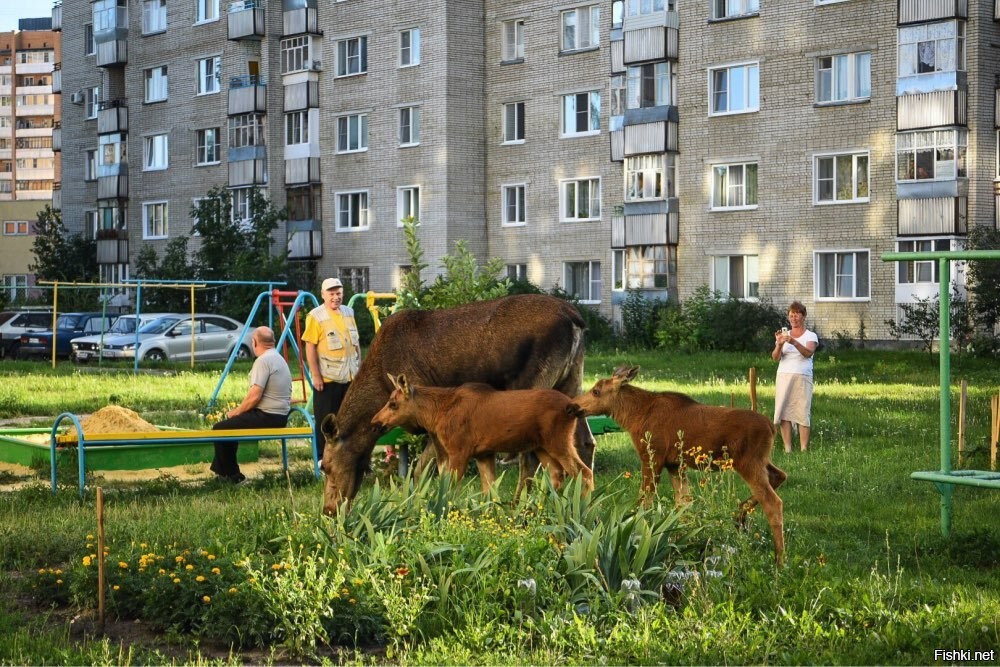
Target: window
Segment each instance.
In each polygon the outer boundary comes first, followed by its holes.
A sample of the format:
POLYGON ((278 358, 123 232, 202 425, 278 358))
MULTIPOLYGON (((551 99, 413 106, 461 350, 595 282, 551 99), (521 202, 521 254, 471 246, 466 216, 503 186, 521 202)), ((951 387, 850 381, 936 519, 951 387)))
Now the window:
POLYGON ((149 34, 166 31, 167 27, 167 15, 166 0, 143 0, 143 17, 142 30, 143 34, 149 34))
POLYGON ((563 96, 562 133, 563 137, 597 134, 600 130, 600 93, 596 91, 577 93, 563 96))
POLYGON ((562 181, 561 186, 561 193, 560 220, 567 221, 599 220, 601 215, 600 207, 601 197, 600 179, 596 178, 562 181))
POLYGON ((417 66, 420 62, 420 32, 419 28, 412 28, 400 31, 400 44, 399 61, 401 67, 417 66))
POLYGON ((20 298, 27 299, 27 275, 21 274, 4 274, 2 277, 2 288, 6 295, 9 302, 13 302, 20 298))
POLYGON ((504 21, 502 25, 502 55, 501 60, 505 62, 519 61, 524 59, 524 37, 525 23, 524 19, 516 19, 512 20, 504 21))
POLYGON ((253 188, 248 187, 236 188, 231 190, 232 196, 232 221, 240 224, 246 226, 251 219, 251 204, 253 196, 253 188))
POLYGON ((564 262, 564 274, 565 291, 581 302, 586 303, 599 303, 601 295, 601 269, 600 262, 594 261, 582 261, 578 262, 564 262))
POLYGON ((98 136, 99 145, 98 162, 98 176, 114 176, 119 174, 121 165, 126 161, 126 143, 125 136, 121 134, 102 134, 98 136))
POLYGON ((816 156, 815 161, 815 185, 814 195, 816 203, 836 203, 868 201, 869 193, 869 183, 868 170, 869 158, 868 153, 857 153, 826 156, 816 156))
POLYGON ((198 23, 218 20, 219 16, 219 0, 195 0, 196 4, 196 22, 198 23))
POLYGON ((99 222, 98 211, 94 209, 84 211, 84 237, 88 239, 96 239, 99 226, 99 222))
POLYGON ((166 100, 168 88, 167 65, 144 70, 145 95, 143 100, 148 103, 166 100))
POLYGON ((337 76, 341 77, 367 73, 367 35, 353 38, 337 40, 337 76))
POLYGON ((91 4, 91 14, 93 21, 93 31, 98 34, 128 27, 128 0, 94 0, 91 4))
POLYGON ((229 117, 229 148, 237 148, 247 146, 264 145, 264 114, 250 113, 229 117))
POLYGON ((85 150, 84 171, 84 181, 91 181, 96 180, 98 175, 97 168, 97 156, 98 150, 85 150))
POLYGON ((166 169, 168 166, 168 135, 163 134, 144 137, 144 152, 143 171, 166 169))
POLYGON ((285 116, 285 145, 304 144, 309 142, 309 110, 302 110, 286 113, 285 116))
POLYGON ((651 245, 647 246, 636 246, 613 252, 613 289, 667 289, 674 286, 670 277, 676 273, 676 249, 665 245, 651 245))
POLYGON ((502 215, 502 225, 506 226, 523 225, 526 223, 526 184, 512 184, 502 186, 501 191, 502 204, 503 208, 502 215))
POLYGON ((675 104, 674 93, 676 89, 676 73, 669 62, 659 62, 627 67, 626 74, 626 108, 633 109, 660 106, 675 104))
POLYGON ((204 94, 217 93, 220 91, 221 69, 221 55, 198 60, 198 75, 197 94, 204 94))
MULTIPOLYGON (((897 284, 908 284, 921 283, 940 284, 939 267, 939 262, 935 260, 923 260, 919 261, 905 261, 897 262, 897 284)), ((910 239, 897 242, 897 252, 920 252, 947 251, 951 250, 951 239, 910 239)))
POLYGON ((344 285, 349 286, 352 291, 356 294, 365 293, 370 290, 369 283, 369 267, 340 267, 339 276, 344 285))
POLYGON ((525 282, 528 280, 527 273, 527 265, 522 263, 520 264, 506 264, 506 275, 509 280, 514 281, 525 282))
POLYGON ((967 176, 966 165, 967 130, 928 130, 924 131, 897 133, 896 140, 897 181, 948 180, 967 176))
POLYGON ((759 299, 759 257, 755 255, 723 255, 713 257, 711 282, 712 290, 720 292, 723 298, 750 299, 759 299))
POLYGON ((651 154, 632 157, 626 157, 624 162, 625 190, 625 201, 639 201, 672 197, 676 195, 675 187, 676 179, 676 163, 674 154, 651 154))
POLYGON ((143 203, 143 239, 158 239, 167 238, 168 234, 168 206, 167 202, 143 203))
POLYGON ((757 163, 748 163, 746 164, 717 165, 713 168, 712 209, 756 207, 758 203, 757 190, 757 163))
POLYGON ((22 235, 26 235, 29 233, 30 225, 29 221, 19 221, 9 220, 3 222, 3 235, 7 236, 22 235))
POLYGON ((759 107, 759 65, 755 63, 750 63, 709 70, 709 84, 711 100, 710 115, 716 115, 757 111, 759 107))
POLYGON ((337 119, 338 125, 338 136, 337 153, 365 151, 368 146, 368 117, 366 113, 347 116, 343 116, 337 119))
POLYGON ((209 128, 197 131, 197 154, 196 161, 198 165, 218 164, 221 160, 220 147, 220 128, 209 128))
POLYGON ((856 101, 869 99, 871 95, 871 53, 863 52, 822 57, 816 59, 816 100, 818 104, 856 101))
POLYGON ((664 11, 676 11, 676 0, 628 0, 625 9, 625 14, 630 17, 646 15, 664 11))
POLYGON ((598 5, 576 8, 561 12, 562 43, 561 47, 562 51, 570 51, 595 48, 599 45, 600 27, 600 10, 598 5))
POLYGON ((96 55, 96 43, 94 37, 93 23, 86 23, 84 26, 84 55, 96 55))
POLYGON ((99 85, 95 87, 84 89, 85 97, 84 113, 86 119, 93 119, 97 117, 101 98, 99 85))
POLYGON ((337 231, 348 231, 365 229, 369 227, 368 191, 359 191, 357 192, 346 192, 336 194, 337 217, 337 231))
POLYGON ((402 186, 397 189, 397 220, 401 221, 408 218, 412 218, 418 221, 420 220, 420 186, 402 186))
POLYGON ((322 220, 322 194, 320 185, 311 185, 304 187, 289 188, 286 192, 286 198, 289 220, 322 220))
POLYGON ((419 144, 420 140, 420 108, 416 106, 404 107, 399 109, 399 141, 401 146, 411 146, 419 144))
POLYGON ((524 120, 525 102, 516 102, 503 105, 503 143, 523 143, 525 138, 525 124, 524 120))
MULTIPOLYGON (((611 76, 610 83, 610 115, 612 119, 624 115, 626 108, 626 77, 622 74, 616 74, 611 76)), ((609 130, 621 129, 622 125, 614 126, 617 121, 612 120, 609 130)))
POLYGON ((280 41, 281 61, 281 72, 284 74, 308 69, 310 62, 310 39, 308 35, 303 35, 294 37, 285 38, 280 41))
POLYGON ((854 250, 856 251, 815 252, 815 273, 816 299, 839 300, 867 300, 869 296, 869 252, 865 250, 854 250))
POLYGON ((717 19, 723 19, 751 15, 755 15, 759 13, 759 0, 713 0, 713 13, 712 18, 717 19))
POLYGON ((966 25, 964 20, 922 24, 898 28, 898 76, 903 77, 928 73, 966 71, 965 39, 966 25))

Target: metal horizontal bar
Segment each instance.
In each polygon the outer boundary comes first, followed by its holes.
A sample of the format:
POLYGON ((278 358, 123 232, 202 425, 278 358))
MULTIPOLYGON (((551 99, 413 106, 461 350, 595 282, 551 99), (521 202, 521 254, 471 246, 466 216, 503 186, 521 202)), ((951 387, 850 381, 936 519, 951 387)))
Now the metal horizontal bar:
POLYGON ((927 481, 939 483, 1000 489, 1000 476, 986 471, 955 471, 951 473, 946 473, 938 471, 919 471, 911 473, 911 478, 918 481, 927 481))

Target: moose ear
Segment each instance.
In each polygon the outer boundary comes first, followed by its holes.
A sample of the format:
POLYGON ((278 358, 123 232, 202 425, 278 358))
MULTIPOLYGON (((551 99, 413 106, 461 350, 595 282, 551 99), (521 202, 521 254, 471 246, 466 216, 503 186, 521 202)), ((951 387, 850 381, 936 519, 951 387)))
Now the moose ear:
POLYGON ((412 387, 407 380, 405 374, 400 374, 398 377, 398 384, 397 386, 404 395, 408 397, 412 397, 413 392, 412 387))
POLYGON ((640 367, 638 366, 632 366, 634 367, 628 368, 624 376, 624 381, 628 382, 634 379, 638 374, 640 367))
POLYGON ((400 389, 396 376, 394 376, 390 373, 387 372, 387 376, 389 379, 392 385, 395 389, 400 389))
POLYGON ((339 429, 337 423, 335 413, 330 413, 325 417, 321 423, 321 432, 328 443, 337 439, 339 433, 339 429))

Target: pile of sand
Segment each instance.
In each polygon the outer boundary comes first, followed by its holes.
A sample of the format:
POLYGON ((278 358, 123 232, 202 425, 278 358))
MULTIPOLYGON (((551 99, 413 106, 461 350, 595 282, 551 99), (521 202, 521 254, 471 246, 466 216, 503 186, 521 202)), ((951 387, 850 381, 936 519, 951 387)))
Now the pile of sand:
MULTIPOLYGON (((143 419, 135 411, 115 405, 111 405, 100 409, 82 420, 81 426, 85 435, 120 433, 130 433, 153 432, 160 431, 157 427, 143 419)), ((77 434, 75 426, 71 426, 64 436, 76 438, 77 434)))

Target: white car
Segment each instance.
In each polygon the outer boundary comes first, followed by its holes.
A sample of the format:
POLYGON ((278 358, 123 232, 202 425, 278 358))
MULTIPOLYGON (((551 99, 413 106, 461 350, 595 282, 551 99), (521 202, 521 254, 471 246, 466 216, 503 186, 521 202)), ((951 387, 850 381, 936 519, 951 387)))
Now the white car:
POLYGON ((155 320, 172 315, 179 318, 180 314, 168 313, 140 313, 138 318, 133 314, 122 315, 117 318, 109 329, 102 334, 90 335, 72 339, 70 345, 71 349, 70 356, 71 360, 78 363, 85 363, 98 357, 103 346, 103 342, 115 337, 130 334, 135 335, 137 323, 140 328, 155 320))
MULTIPOLYGON (((169 315, 153 321, 138 330, 138 348, 135 334, 118 336, 105 340, 102 357, 109 359, 134 359, 137 355, 140 360, 165 361, 190 361, 193 343, 195 361, 227 360, 239 341, 244 329, 244 324, 226 316, 210 314, 194 314, 192 330, 192 315, 169 315)), ((253 355, 250 345, 252 331, 247 331, 237 354, 237 359, 251 359, 253 355)))

